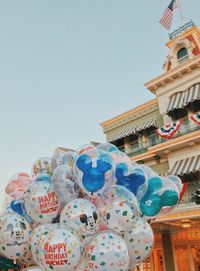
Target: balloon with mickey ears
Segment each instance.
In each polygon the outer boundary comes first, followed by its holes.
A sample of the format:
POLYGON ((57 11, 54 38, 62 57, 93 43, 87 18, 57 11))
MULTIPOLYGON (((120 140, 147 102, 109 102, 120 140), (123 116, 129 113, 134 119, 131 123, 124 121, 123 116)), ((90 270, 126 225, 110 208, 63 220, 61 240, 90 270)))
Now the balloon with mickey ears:
POLYGON ((147 189, 148 183, 147 177, 144 171, 141 167, 135 165, 130 168, 128 168, 127 164, 123 163, 119 163, 116 167, 116 171, 115 176, 117 180, 116 184, 123 186, 129 190, 131 192, 139 199, 143 197, 147 189))
MULTIPOLYGON (((37 160, 33 167, 33 180, 26 173, 11 180, 6 195, 10 197, 6 204, 5 212, 0 217, 0 253, 9 258, 21 262, 22 266, 34 264, 39 266, 39 270, 91 271, 95 270, 102 271, 128 271, 139 265, 149 254, 153 247, 153 234, 151 226, 145 219, 154 218, 161 214, 166 214, 174 209, 186 190, 177 176, 167 176, 163 178, 145 165, 139 165, 131 161, 128 156, 109 143, 104 143, 96 147, 92 144, 84 145, 74 152, 68 152, 67 149, 57 148, 53 155, 52 159, 46 157, 37 160), (15 183, 18 177, 26 179, 21 186, 15 183), (11 197, 12 192, 18 192, 18 188, 22 197, 11 197)), ((36 267, 27 267, 31 271, 38 271, 36 267)))
POLYGON ((95 149, 95 150, 86 151, 82 154, 78 156, 75 163, 74 172, 75 178, 77 182, 86 194, 91 195, 94 193, 99 192, 104 188, 105 189, 109 184, 113 182, 114 174, 114 167, 112 158, 110 157, 108 153, 104 152, 105 151, 95 149))
POLYGON ((179 200, 179 194, 178 189, 169 179, 167 187, 166 184, 165 186, 166 180, 164 180, 159 177, 153 177, 148 180, 148 189, 146 193, 142 199, 140 201, 140 209, 143 214, 148 217, 152 217, 156 216, 160 212, 162 208, 169 207, 173 207, 177 205, 179 200))
POLYGON ((83 199, 79 198, 81 199, 75 199, 68 203, 61 212, 60 221, 61 224, 66 224, 67 226, 75 231, 81 239, 85 239, 97 233, 99 228, 99 213, 95 205, 94 205, 89 201, 87 199, 83 199))
POLYGON ((7 213, 5 212, 0 218, 0 253, 6 257, 10 259, 13 259, 14 261, 23 255, 28 249, 28 239, 30 235, 31 231, 31 228, 29 223, 23 217, 18 214, 13 212, 9 212, 7 213))

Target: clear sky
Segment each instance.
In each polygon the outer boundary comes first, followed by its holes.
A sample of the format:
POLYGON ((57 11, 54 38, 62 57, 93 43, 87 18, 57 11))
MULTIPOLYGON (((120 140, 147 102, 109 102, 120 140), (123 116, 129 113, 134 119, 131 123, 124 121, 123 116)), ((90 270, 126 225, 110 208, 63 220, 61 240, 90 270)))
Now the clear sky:
MULTIPOLYGON (((99 123, 130 109, 152 98, 152 94, 142 86, 147 81, 162 73, 162 65, 167 54, 167 50, 164 45, 168 40, 168 33, 158 22, 167 6, 171 0, 145 0, 141 1, 131 0, 8 0, 0 0, 0 123, 1 127, 0 146, 0 179, 1 189, 0 196, 3 197, 4 188, 10 176, 19 171, 25 171, 29 172, 34 161, 43 156, 51 156, 56 146, 63 146, 75 149, 85 143, 92 141, 104 142, 105 138, 99 123)), ((200 26, 200 0, 182 0, 183 12, 186 20, 193 19, 196 24, 200 26)), ((177 28, 180 24, 178 10, 174 15, 175 19, 173 29, 177 28)))

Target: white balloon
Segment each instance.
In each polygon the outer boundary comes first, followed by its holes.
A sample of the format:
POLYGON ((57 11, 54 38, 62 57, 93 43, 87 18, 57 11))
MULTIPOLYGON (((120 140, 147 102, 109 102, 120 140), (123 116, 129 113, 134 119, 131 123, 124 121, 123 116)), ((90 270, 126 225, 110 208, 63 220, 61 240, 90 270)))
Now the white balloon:
POLYGON ((60 165, 55 169, 52 177, 52 181, 53 187, 58 197, 60 203, 63 207, 69 202, 74 199, 78 197, 79 191, 80 190, 78 186, 73 179, 73 172, 72 167, 71 167, 67 165, 60 165))
POLYGON ((124 241, 120 236, 113 232, 109 231, 105 231, 98 234, 92 241, 88 247, 87 252, 88 250, 88 263, 89 271, 97 270, 100 271, 127 271, 129 264, 129 259, 128 250, 126 245, 124 241))
POLYGON ((47 157, 43 157, 41 158, 40 158, 36 161, 35 162, 32 167, 32 176, 34 177, 38 175, 39 174, 47 174, 51 175, 52 173, 51 162, 51 158, 47 157))
POLYGON ((183 184, 181 180, 178 176, 174 175, 169 175, 165 177, 168 179, 170 179, 177 187, 180 194, 183 188, 183 184))
POLYGON ((81 245, 80 241, 76 235, 64 225, 54 224, 56 226, 52 227, 50 225, 49 229, 44 232, 43 236, 40 237, 44 240, 40 243, 40 248, 38 258, 38 262, 37 262, 40 267, 46 271, 48 270, 61 271, 74 271, 79 264, 81 255, 81 245))
POLYGON ((105 225, 110 229, 115 231, 119 233, 122 232, 126 231, 131 228, 134 222, 135 217, 140 215, 140 213, 135 195, 128 190, 124 187, 119 185, 115 185, 115 186, 109 188, 104 191, 100 199, 99 204, 99 209, 102 220, 103 220, 105 225))
POLYGON ((60 217, 60 222, 61 224, 65 224, 72 229, 80 236, 84 238, 89 237, 97 233, 99 226, 99 214, 97 208, 89 201, 85 199, 77 199, 73 200, 66 205, 62 211, 60 217))
POLYGON ((10 212, 3 214, 0 218, 0 253, 7 257, 7 258, 16 260, 17 259, 25 253, 28 249, 28 239, 31 232, 31 228, 28 222, 23 217, 16 213, 12 212, 10 212))
POLYGON ((59 204, 57 196, 51 184, 47 182, 43 181, 32 183, 24 193, 23 197, 24 205, 26 211, 28 215, 32 218, 34 222, 39 223, 50 223, 57 217, 59 210, 59 204))
POLYGON ((133 270, 133 269, 136 265, 137 264, 141 262, 147 258, 151 252, 153 248, 154 242, 154 236, 153 231, 150 225, 142 218, 135 218, 135 223, 132 228, 129 231, 125 232, 123 236, 129 251, 130 261, 129 269, 133 270))

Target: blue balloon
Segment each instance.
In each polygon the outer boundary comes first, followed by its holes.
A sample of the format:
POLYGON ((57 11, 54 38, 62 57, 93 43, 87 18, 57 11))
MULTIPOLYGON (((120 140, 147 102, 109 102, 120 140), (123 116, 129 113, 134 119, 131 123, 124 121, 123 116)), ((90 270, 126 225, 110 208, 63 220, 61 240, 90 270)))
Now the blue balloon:
POLYGON ((152 217, 158 214, 160 211, 162 207, 161 199, 159 195, 151 195, 151 198, 143 198, 140 203, 140 209, 143 214, 147 216, 152 217))
POLYGON ((20 215, 25 216, 25 215, 22 205, 22 201, 20 200, 13 200, 10 204, 10 206, 11 210, 19 214, 20 215))
POLYGON ((83 155, 80 155, 76 162, 76 166, 83 172, 82 183, 85 189, 90 192, 93 193, 98 191, 104 186, 105 182, 105 173, 112 168, 111 158, 110 158, 108 154, 102 154, 98 157, 97 162, 95 167, 92 166, 92 160, 90 156, 86 154, 81 154, 83 155))
POLYGON ((137 196, 138 191, 140 186, 144 184, 146 180, 146 177, 143 171, 139 168, 134 168, 131 173, 128 173, 128 165, 125 164, 125 163, 121 163, 117 165, 116 170, 115 176, 117 180, 117 185, 120 185, 125 187, 136 196, 137 196))
POLYGON ((16 213, 17 213, 25 218, 29 223, 33 223, 33 221, 30 216, 26 213, 24 206, 23 200, 21 199, 17 200, 13 200, 10 204, 10 209, 16 213))
POLYGON ((169 206, 173 206, 177 204, 179 199, 179 197, 178 192, 167 189, 160 194, 159 193, 163 187, 163 183, 161 178, 157 177, 153 177, 148 180, 148 189, 146 193, 140 202, 140 208, 142 213, 147 216, 154 216, 158 214, 162 208, 162 207, 169 206))
POLYGON ((44 181, 48 183, 51 183, 52 181, 52 179, 50 175, 46 174, 40 174, 36 176, 33 181, 35 182, 39 182, 44 181))

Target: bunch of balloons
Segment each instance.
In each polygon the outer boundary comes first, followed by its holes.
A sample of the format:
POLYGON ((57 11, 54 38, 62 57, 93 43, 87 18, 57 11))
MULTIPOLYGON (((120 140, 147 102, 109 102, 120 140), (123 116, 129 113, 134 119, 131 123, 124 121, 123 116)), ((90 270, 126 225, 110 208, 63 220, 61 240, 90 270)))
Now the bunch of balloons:
POLYGON ((4 206, 4 211, 0 216, 0 254, 20 264, 23 270, 36 271, 42 270, 69 271, 132 271, 147 258, 153 249, 154 241, 154 235, 149 221, 172 210, 179 202, 183 187, 180 179, 175 176, 160 177, 147 166, 137 164, 131 161, 127 155, 111 144, 100 144, 96 147, 90 144, 81 147, 76 151, 69 151, 57 148, 51 159, 47 157, 40 158, 33 164, 31 176, 26 173, 15 174, 10 180, 5 190, 6 198, 4 206))

